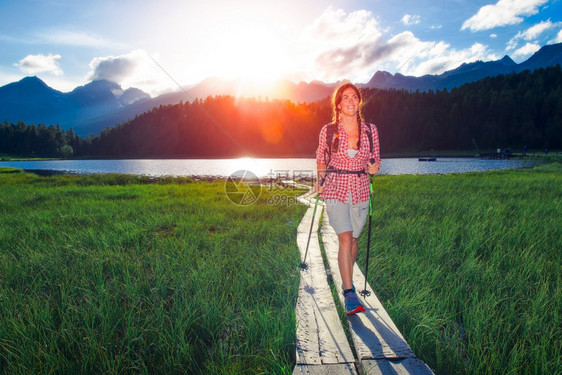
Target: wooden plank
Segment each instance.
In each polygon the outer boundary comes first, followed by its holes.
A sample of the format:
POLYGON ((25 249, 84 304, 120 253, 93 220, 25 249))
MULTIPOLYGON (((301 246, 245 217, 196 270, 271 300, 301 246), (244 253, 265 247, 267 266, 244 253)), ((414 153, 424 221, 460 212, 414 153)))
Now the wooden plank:
POLYGON ((384 375, 388 374, 403 375, 429 375, 433 374, 430 368, 422 361, 417 358, 407 358, 399 361, 381 360, 365 360, 361 362, 364 374, 373 375, 384 375))
POLYGON ((294 368, 293 375, 342 375, 357 374, 354 364, 333 364, 331 365, 298 365, 294 368))
MULTIPOLYGON (((398 359, 416 357, 393 322, 369 285, 367 283, 367 290, 371 291, 371 295, 366 297, 359 296, 366 310, 365 313, 360 313, 348 317, 356 352, 360 360, 367 359, 398 359)), ((341 289, 342 280, 339 270, 337 257, 339 248, 337 236, 330 225, 328 217, 324 214, 324 221, 322 227, 322 236, 327 257, 335 284, 341 289)), ((357 264, 353 270, 353 280, 358 292, 364 288, 365 279, 357 264)), ((342 293, 338 294, 343 304, 344 299, 342 293)))
POLYGON ((306 193, 298 197, 297 200, 301 203, 307 205, 313 205, 315 202, 317 195, 312 189, 306 193))
MULTIPOLYGON (((359 313, 348 317, 348 322, 357 355, 364 373, 373 374, 433 374, 427 365, 417 358, 376 296, 371 286, 367 283, 367 290, 371 292, 370 296, 359 296, 366 310, 365 313, 359 313)), ((337 236, 330 224, 327 216, 325 214, 321 230, 324 247, 334 281, 337 286, 343 285, 337 259, 339 246, 337 236)), ((353 270, 353 280, 358 292, 364 289, 366 279, 356 264, 353 270)), ((340 291, 339 297, 343 305, 344 299, 340 291)))
MULTIPOLYGON (((342 327, 331 292, 319 246, 317 231, 323 205, 318 205, 306 261, 308 268, 301 271, 301 277, 296 310, 297 332, 296 344, 297 348, 297 365, 347 364, 355 361, 354 357, 342 327)), ((297 242, 301 255, 301 260, 304 258, 312 217, 313 207, 310 207, 299 225, 297 232, 297 242)))

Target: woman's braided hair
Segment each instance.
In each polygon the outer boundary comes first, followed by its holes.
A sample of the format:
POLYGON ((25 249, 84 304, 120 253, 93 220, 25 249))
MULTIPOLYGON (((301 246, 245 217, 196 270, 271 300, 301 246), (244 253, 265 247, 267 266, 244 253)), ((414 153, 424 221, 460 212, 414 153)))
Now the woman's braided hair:
POLYGON ((358 138, 357 149, 361 148, 360 147, 361 129, 361 125, 363 118, 361 112, 362 96, 360 90, 353 84, 348 82, 340 85, 335 91, 332 97, 332 106, 333 114, 332 118, 333 126, 336 126, 336 131, 332 144, 332 153, 337 152, 339 147, 339 134, 337 133, 340 115, 340 111, 337 106, 341 103, 343 97, 343 93, 346 89, 351 88, 355 91, 359 99, 359 108, 357 112, 357 117, 359 140, 358 138))

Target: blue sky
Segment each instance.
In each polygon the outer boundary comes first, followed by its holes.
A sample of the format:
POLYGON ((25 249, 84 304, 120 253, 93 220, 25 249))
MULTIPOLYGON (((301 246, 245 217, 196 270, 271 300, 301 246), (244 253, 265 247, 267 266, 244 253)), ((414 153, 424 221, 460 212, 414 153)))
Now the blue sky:
POLYGON ((330 82, 346 79, 359 83, 367 82, 378 69, 408 75, 439 74, 464 62, 496 60, 507 54, 517 62, 524 61, 543 45, 562 42, 562 0, 450 0, 446 1, 412 0, 398 1, 368 0, 302 1, 211 0, 197 1, 173 0, 93 0, 86 2, 72 0, 0 0, 0 86, 34 74, 56 89, 67 92, 94 79, 109 79, 127 87, 138 87, 154 95, 177 89, 175 81, 183 85, 195 84, 207 77, 236 78, 262 83, 281 78, 297 81, 320 80, 330 82))

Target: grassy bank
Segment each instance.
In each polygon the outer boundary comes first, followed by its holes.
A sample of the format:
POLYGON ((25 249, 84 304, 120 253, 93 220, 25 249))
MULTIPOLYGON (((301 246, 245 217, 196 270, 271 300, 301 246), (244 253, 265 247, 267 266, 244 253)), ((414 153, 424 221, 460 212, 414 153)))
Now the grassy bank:
MULTIPOLYGON (((305 207, 267 204, 267 191, 256 204, 242 207, 233 204, 226 198, 223 182, 194 182, 190 178, 154 180, 126 175, 63 176, 39 177, 14 169, 0 168, 0 373, 290 373, 294 364, 295 307, 299 278, 295 232, 305 207)), ((434 176, 376 176, 375 181, 375 204, 368 280, 415 352, 439 374, 552 374, 562 372, 561 333, 562 164, 552 164, 530 169, 434 176)), ((359 263, 364 267, 366 230, 361 238, 359 263)))
POLYGON ((60 160, 60 158, 49 158, 30 156, 9 155, 5 154, 0 154, 0 161, 35 161, 56 160, 60 160))
POLYGON ((192 183, 190 179, 165 179, 156 184, 147 178, 128 176, 54 176, 46 178, 3 168, 0 172, 0 373, 115 373, 291 373, 294 362, 295 308, 299 279, 299 255, 295 242, 296 229, 305 207, 266 205, 267 192, 252 206, 236 206, 225 197, 223 182, 192 183))
MULTIPOLYGON (((445 158, 477 158, 481 156, 492 155, 496 153, 498 149, 489 149, 477 150, 473 149, 465 150, 458 150, 413 150, 404 152, 386 153, 382 155, 382 159, 391 158, 407 158, 430 157, 445 158)), ((544 150, 528 150, 524 156, 522 149, 513 149, 511 158, 529 158, 536 161, 549 162, 560 160, 562 157, 562 150, 551 150, 548 154, 544 154, 544 150)))
MULTIPOLYGON (((439 374, 553 374, 562 372, 562 349, 560 317, 562 310, 561 262, 562 232, 562 164, 550 164, 528 170, 512 170, 437 176, 376 176, 371 255, 368 279, 415 353, 439 374)), ((365 232, 361 238, 359 263, 364 267, 366 236, 365 232)))

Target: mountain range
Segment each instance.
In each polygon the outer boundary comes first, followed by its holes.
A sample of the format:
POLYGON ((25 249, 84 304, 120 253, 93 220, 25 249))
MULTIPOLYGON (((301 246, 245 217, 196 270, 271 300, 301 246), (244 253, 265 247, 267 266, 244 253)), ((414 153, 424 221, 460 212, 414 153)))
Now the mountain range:
POLYGON ((532 71, 536 69, 558 64, 562 64, 562 43, 544 46, 527 60, 519 64, 515 63, 508 55, 499 60, 486 62, 480 61, 469 63, 464 63, 455 69, 447 71, 440 75, 426 75, 419 77, 405 76, 398 73, 394 75, 387 72, 378 71, 364 87, 403 89, 413 91, 417 90, 422 91, 450 89, 488 77, 492 77, 502 74, 517 73, 527 70, 532 71))
MULTIPOLYGON (((286 99, 296 102, 311 102, 328 97, 338 83, 325 83, 317 81, 295 83, 288 81, 280 81, 268 85, 236 81, 227 81, 214 78, 209 78, 196 85, 175 92, 164 94, 154 98, 137 88, 124 89, 117 83, 104 80, 96 80, 67 93, 60 92, 50 87, 37 77, 26 77, 19 81, 0 87, 0 121, 6 120, 12 122, 22 121, 27 124, 59 124, 64 129, 73 128, 76 134, 84 137, 98 133, 104 129, 126 121, 155 107, 188 101, 213 95, 227 95, 268 99, 286 99)), ((465 63, 455 69, 436 75, 426 75, 419 77, 407 76, 381 71, 376 72, 369 82, 359 86, 367 88, 400 89, 421 91, 450 89, 488 77, 541 68, 562 63, 562 43, 543 47, 527 60, 517 65, 508 55, 496 61, 465 63)))

